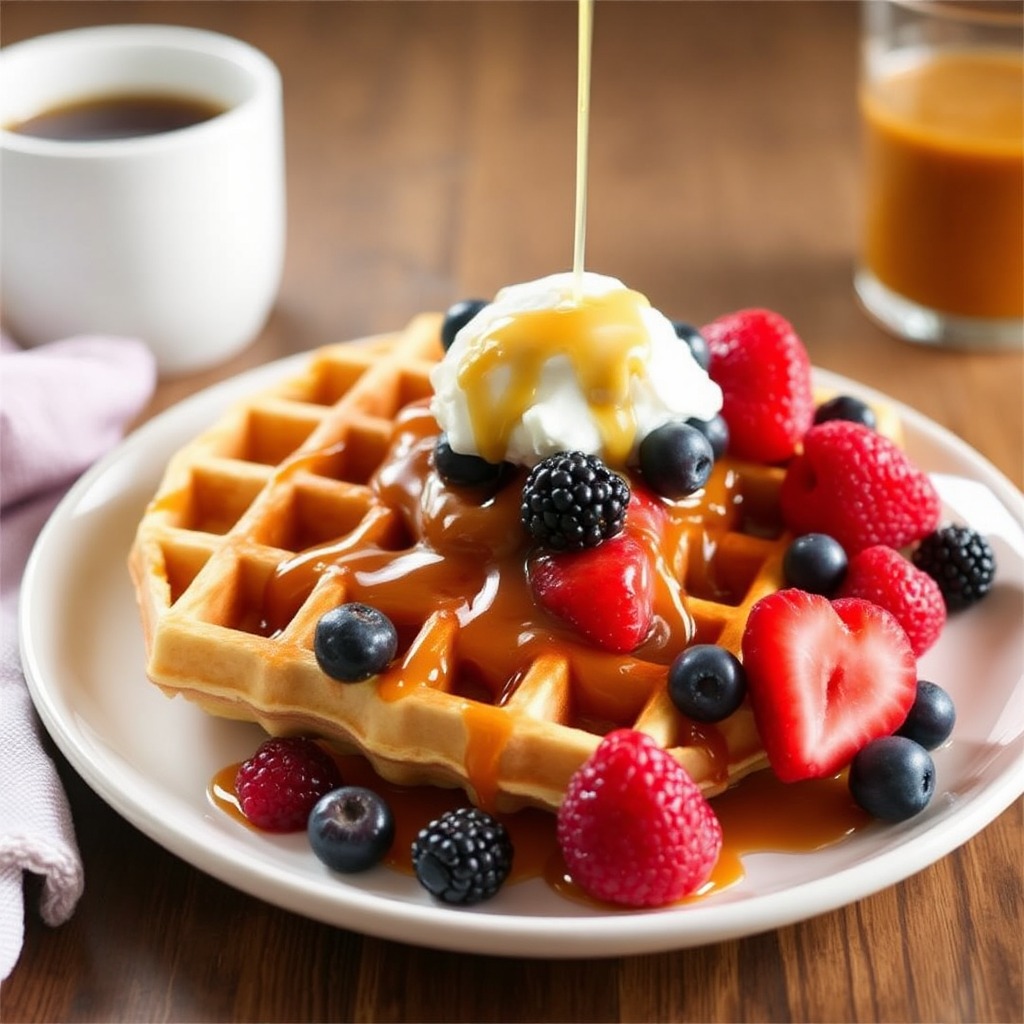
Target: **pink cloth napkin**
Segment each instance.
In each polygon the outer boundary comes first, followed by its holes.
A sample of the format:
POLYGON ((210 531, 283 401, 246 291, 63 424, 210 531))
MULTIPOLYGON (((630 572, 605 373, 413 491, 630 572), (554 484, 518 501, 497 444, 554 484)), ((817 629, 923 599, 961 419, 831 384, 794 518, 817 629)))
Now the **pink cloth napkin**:
POLYGON ((42 745, 41 728, 24 682, 18 646, 18 593, 27 558, 38 533, 68 486, 91 463, 119 441, 127 424, 139 413, 152 394, 156 376, 153 357, 143 344, 132 339, 79 337, 24 351, 5 338, 0 338, 0 980, 7 979, 18 959, 24 939, 24 871, 43 877, 38 914, 53 927, 70 918, 83 890, 83 872, 68 803, 54 765, 42 745))

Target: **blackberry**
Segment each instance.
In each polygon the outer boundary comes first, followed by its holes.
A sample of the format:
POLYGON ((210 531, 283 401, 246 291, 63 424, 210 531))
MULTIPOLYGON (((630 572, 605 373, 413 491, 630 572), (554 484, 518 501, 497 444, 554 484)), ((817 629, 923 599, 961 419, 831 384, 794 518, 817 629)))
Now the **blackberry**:
POLYGON ((913 553, 912 560, 915 565, 936 580, 949 611, 956 611, 970 606, 986 595, 991 588, 996 572, 995 556, 989 544, 977 531, 965 526, 948 526, 935 531, 923 538, 913 553))
POLYGON ((513 859, 513 848, 505 827, 489 814, 477 808, 462 807, 445 813, 421 830, 412 845, 412 861, 418 880, 436 898, 444 903, 468 905, 481 902, 494 896, 508 877, 513 859))
POLYGON ((530 472, 523 486, 520 521, 531 537, 557 550, 578 550, 596 546, 619 533, 623 528, 631 493, 628 483, 596 457, 579 451, 556 453, 537 464, 530 472))

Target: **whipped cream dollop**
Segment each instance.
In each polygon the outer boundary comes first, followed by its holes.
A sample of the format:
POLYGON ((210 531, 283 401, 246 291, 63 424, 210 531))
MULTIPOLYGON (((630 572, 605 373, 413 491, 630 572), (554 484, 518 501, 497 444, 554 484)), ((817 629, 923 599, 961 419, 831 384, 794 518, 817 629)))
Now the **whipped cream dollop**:
POLYGON ((638 446, 646 435, 669 420, 712 419, 722 408, 722 392, 695 360, 687 344, 676 336, 672 323, 643 296, 614 278, 586 271, 577 285, 574 273, 566 272, 506 287, 457 333, 450 349, 430 374, 434 392, 431 409, 454 451, 529 466, 558 451, 577 450, 597 455, 613 466, 635 462, 638 446))

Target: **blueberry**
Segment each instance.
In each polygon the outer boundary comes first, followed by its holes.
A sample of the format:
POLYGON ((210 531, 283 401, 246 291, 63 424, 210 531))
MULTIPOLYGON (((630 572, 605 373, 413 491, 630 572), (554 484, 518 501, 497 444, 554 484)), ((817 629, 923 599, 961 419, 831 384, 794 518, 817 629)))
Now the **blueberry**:
POLYGON ((930 754, 918 743, 906 737, 893 735, 873 740, 855 755, 850 765, 848 781, 849 790, 856 803, 874 817, 891 822, 903 821, 922 811, 930 801, 935 788, 935 766, 930 754))
POLYGON ((464 326, 481 310, 488 304, 484 299, 466 299, 458 302, 449 307, 445 315, 441 329, 441 344, 446 352, 451 346, 458 331, 464 326))
POLYGON ((855 397, 847 395, 839 395, 819 405, 815 411, 814 420, 815 424, 831 420, 845 420, 859 423, 873 430, 877 425, 875 412, 863 401, 855 397))
POLYGON ((684 321, 673 321, 672 325, 676 335, 688 345, 695 360, 706 372, 710 363, 710 350, 706 340, 696 327, 684 321))
POLYGON ((714 464, 714 454, 711 444, 701 431, 684 422, 672 421, 654 430, 645 437, 639 447, 640 470, 649 485, 656 493, 669 498, 682 498, 705 486, 714 464))
POLYGON ((848 558, 842 546, 831 536, 819 533, 809 533, 795 538, 786 549, 783 558, 783 573, 788 585, 806 592, 830 596, 836 592, 845 577, 848 566, 848 558))
POLYGON ((451 447, 445 434, 440 434, 435 445, 434 459, 437 472, 446 483, 453 486, 483 486, 496 484, 500 479, 505 465, 491 463, 476 455, 455 452, 451 447))
POLYGON ((313 851, 320 860, 334 871, 349 873, 364 871, 380 862, 392 847, 395 834, 395 824, 392 810, 382 797, 368 789, 356 786, 345 786, 326 793, 315 805, 308 818, 307 833, 313 851))
POLYGON ((744 669, 736 657, 726 649, 712 644, 699 644, 687 648, 675 658, 669 668, 668 681, 669 695, 677 709, 689 718, 701 722, 718 722, 732 714, 741 704, 746 693, 746 679, 744 669))
POLYGON ((896 735, 908 738, 918 743, 927 750, 933 750, 944 742, 952 732, 956 718, 954 702, 946 691, 936 684, 925 680, 918 680, 916 697, 904 722, 896 732, 896 735))
POLYGON ((344 682, 359 682, 383 671, 394 657, 397 650, 397 632, 391 620, 379 610, 360 603, 353 602, 339 606, 325 613, 317 622, 314 638, 314 654, 322 670, 334 679, 344 682))
POLYGON ((695 418, 691 418, 686 421, 687 424, 699 430, 707 439, 711 446, 714 458, 716 461, 722 458, 728 449, 729 433, 727 422, 722 415, 718 414, 711 419, 706 421, 695 418))

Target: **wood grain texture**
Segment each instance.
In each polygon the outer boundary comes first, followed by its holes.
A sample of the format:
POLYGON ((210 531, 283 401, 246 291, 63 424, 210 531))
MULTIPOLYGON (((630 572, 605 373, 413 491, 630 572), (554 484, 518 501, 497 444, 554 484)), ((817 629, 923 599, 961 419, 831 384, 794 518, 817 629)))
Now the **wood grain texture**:
MULTIPOLYGON (((0 993, 0 1019, 7 1021, 1022 1021, 1022 809, 1019 802, 964 847, 906 881, 851 906, 778 931, 699 949, 605 961, 552 962, 455 955, 370 938, 311 922, 236 892, 164 852, 104 805, 55 753, 69 792, 86 869, 87 891, 72 921, 52 931, 29 912, 23 956, 0 993)), ((74 25, 134 21, 184 23, 229 32, 260 46, 280 65, 285 83, 289 218, 288 255, 279 302, 264 331, 248 352, 214 371, 162 384, 146 416, 242 368, 325 343, 398 327, 415 313, 571 265, 575 97, 575 7, 573 3, 34 2, 4 0, 3 43, 74 25)), ((897 342, 872 326, 858 309, 850 286, 860 216, 858 131, 854 100, 858 7, 847 2, 602 2, 595 20, 587 266, 619 276, 671 316, 699 323, 742 306, 773 306, 794 321, 816 364, 876 386, 940 422, 987 456, 1019 487, 1023 481, 1022 357, 932 352, 897 342)))

